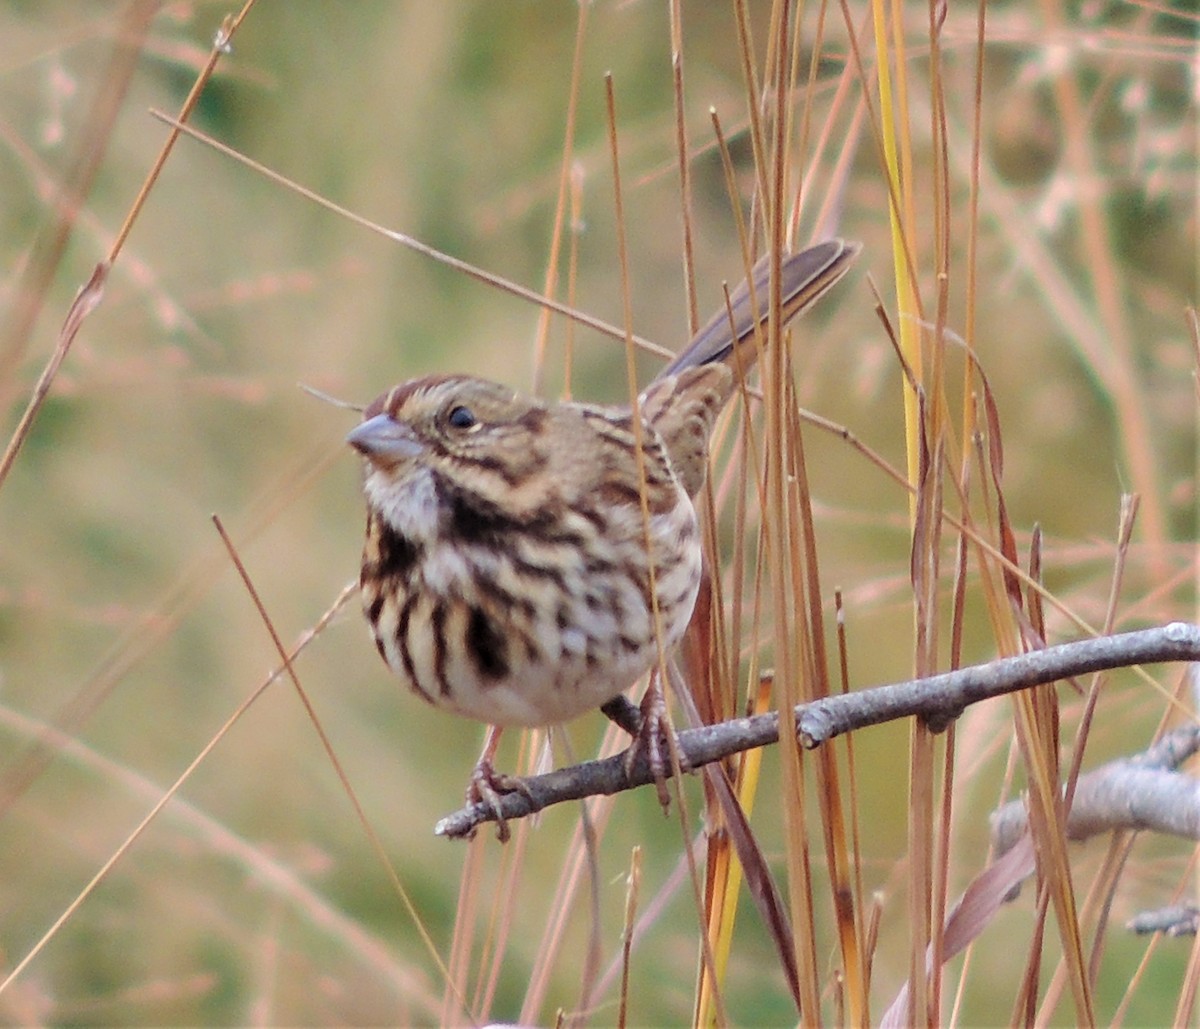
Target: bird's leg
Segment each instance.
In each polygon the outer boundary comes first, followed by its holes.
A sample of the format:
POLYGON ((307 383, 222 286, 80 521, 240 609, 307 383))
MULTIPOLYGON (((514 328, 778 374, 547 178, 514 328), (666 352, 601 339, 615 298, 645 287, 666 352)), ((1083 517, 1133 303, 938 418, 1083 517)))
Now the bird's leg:
POLYGON ((520 778, 496 772, 493 761, 502 731, 501 727, 489 724, 482 753, 472 772, 466 795, 467 804, 482 804, 490 810, 496 822, 498 840, 502 843, 507 842, 510 835, 507 822, 502 813, 500 805, 500 795, 504 793, 520 792, 527 793, 527 788, 520 778))
POLYGON ((631 701, 623 692, 601 706, 600 711, 618 726, 632 736, 636 737, 640 732, 642 724, 642 714, 640 708, 631 701))
MULTIPOLYGON (((656 670, 651 673, 649 685, 640 705, 634 705, 623 693, 600 707, 603 713, 632 736, 633 740, 625 753, 626 775, 630 774, 635 764, 644 756, 655 784, 660 805, 666 810, 669 806, 670 797, 666 784, 670 767, 670 749, 672 742, 666 734, 674 732, 666 717, 666 706, 660 678, 656 670)), ((681 760, 681 771, 687 769, 681 760)))

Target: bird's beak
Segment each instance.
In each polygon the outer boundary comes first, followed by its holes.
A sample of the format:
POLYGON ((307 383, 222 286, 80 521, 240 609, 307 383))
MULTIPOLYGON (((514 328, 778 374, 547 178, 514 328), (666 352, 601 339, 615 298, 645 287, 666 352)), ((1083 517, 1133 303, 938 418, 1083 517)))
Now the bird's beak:
POLYGON ((346 441, 376 466, 389 466, 421 456, 425 448, 409 426, 385 414, 379 414, 364 421, 347 435, 346 441))

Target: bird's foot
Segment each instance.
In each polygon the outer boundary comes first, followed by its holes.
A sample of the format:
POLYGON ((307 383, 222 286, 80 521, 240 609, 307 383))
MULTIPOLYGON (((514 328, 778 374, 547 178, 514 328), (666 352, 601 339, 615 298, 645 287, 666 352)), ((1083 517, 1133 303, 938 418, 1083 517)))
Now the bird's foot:
POLYGON ((471 778, 466 791, 466 801, 468 805, 479 804, 487 808, 496 822, 498 841, 504 844, 509 839, 510 833, 506 819, 503 814, 501 803, 502 795, 517 792, 529 797, 529 790, 524 780, 518 777, 496 772, 489 757, 483 756, 477 763, 472 771, 471 778))
POLYGON ((660 804, 665 811, 669 809, 670 797, 666 782, 672 769, 670 758, 672 747, 679 756, 681 771, 689 770, 674 737, 674 731, 667 717, 665 698, 655 676, 639 707, 622 694, 602 706, 602 712, 634 737, 625 753, 624 760, 626 775, 631 776, 636 765, 644 758, 654 782, 660 804))

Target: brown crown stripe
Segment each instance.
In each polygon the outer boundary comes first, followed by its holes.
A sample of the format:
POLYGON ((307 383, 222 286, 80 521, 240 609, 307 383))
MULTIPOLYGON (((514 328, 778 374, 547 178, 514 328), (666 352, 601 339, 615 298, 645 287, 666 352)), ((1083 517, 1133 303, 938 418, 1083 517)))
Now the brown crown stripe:
POLYGON ((380 414, 387 413, 394 415, 410 396, 418 392, 448 381, 461 378, 461 376, 443 374, 427 376, 406 382, 375 398, 363 412, 363 420, 367 420, 380 414))

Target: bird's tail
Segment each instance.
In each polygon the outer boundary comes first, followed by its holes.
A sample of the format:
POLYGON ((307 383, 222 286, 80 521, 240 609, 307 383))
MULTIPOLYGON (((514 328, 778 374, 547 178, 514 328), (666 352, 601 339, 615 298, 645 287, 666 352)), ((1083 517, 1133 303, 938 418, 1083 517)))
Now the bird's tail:
MULTIPOLYGON (((757 358, 757 346, 753 340, 758 326, 765 326, 768 318, 770 258, 763 258, 753 268, 750 280, 742 282, 730 295, 730 305, 718 311, 677 356, 658 373, 658 379, 675 375, 685 369, 719 361, 747 371, 757 358)), ((782 324, 786 323, 810 306, 842 278, 861 249, 861 244, 834 238, 783 256, 781 264, 782 324)))

